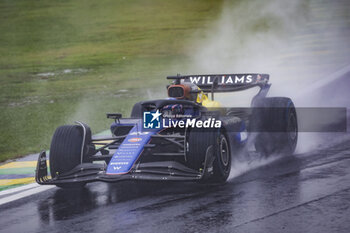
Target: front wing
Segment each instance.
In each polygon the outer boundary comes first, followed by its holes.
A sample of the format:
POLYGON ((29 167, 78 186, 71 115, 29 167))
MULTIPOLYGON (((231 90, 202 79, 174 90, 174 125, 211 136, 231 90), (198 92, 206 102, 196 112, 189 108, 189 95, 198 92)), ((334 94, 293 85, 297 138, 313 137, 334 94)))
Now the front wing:
POLYGON ((200 171, 196 171, 178 162, 173 161, 151 162, 137 164, 127 174, 111 175, 106 174, 106 170, 107 166, 105 164, 95 163, 83 163, 78 165, 70 171, 60 175, 50 179, 47 164, 46 152, 44 151, 39 154, 36 171, 36 183, 43 185, 53 185, 96 182, 94 181, 110 182, 110 183, 128 180, 159 181, 197 181, 205 179, 211 175, 213 167, 212 166, 214 159, 213 146, 209 146, 207 150, 203 169, 200 171))

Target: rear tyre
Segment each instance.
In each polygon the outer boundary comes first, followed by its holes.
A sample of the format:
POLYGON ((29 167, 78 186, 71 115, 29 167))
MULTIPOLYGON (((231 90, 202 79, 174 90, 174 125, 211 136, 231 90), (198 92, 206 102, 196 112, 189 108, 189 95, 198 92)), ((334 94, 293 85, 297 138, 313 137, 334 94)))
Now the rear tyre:
POLYGON ((296 111, 293 103, 290 98, 282 97, 272 97, 270 98, 265 98, 258 100, 255 104, 253 111, 253 119, 251 119, 253 131, 258 131, 255 141, 255 147, 257 151, 264 156, 267 156, 274 153, 293 154, 297 145, 298 133, 298 128, 296 111))
MULTIPOLYGON (((71 170, 82 162, 86 161, 86 156, 88 149, 86 146, 84 148, 83 158, 81 158, 81 151, 84 134, 82 127, 77 125, 65 125, 57 128, 54 134, 51 142, 50 151, 50 168, 52 179, 71 170)), ((58 187, 67 188, 77 187, 81 187, 85 185, 85 183, 77 183, 75 184, 65 184, 57 185, 58 187)), ((85 145, 87 145, 91 142, 91 132, 88 127, 85 140, 85 145)))

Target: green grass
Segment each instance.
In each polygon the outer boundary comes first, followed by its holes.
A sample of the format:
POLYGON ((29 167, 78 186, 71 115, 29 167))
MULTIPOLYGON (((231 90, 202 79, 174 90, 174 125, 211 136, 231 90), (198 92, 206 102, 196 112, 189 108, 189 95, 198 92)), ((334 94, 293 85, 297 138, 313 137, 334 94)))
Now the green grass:
POLYGON ((165 76, 181 72, 186 66, 189 57, 187 45, 197 37, 205 34, 204 32, 219 15, 223 1, 213 0, 106 0, 96 1, 92 0, 58 1, 30 0, 0 1, 0 161, 36 152, 48 148, 53 132, 58 125, 71 123, 75 120, 82 120, 89 124, 96 133, 109 127, 110 121, 105 118, 105 112, 120 112, 128 115, 133 103, 140 100, 165 95, 165 76), (54 73, 54 75, 37 75, 44 73, 54 73))
POLYGON ((18 187, 24 185, 22 184, 18 184, 14 185, 10 185, 4 186, 0 186, 0 191, 1 191, 12 188, 18 187))

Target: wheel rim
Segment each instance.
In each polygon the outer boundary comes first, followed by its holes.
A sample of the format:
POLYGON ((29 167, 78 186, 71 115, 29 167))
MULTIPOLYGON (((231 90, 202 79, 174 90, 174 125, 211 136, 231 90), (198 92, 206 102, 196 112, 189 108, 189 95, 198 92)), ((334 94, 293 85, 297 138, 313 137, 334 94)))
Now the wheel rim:
POLYGON ((225 167, 228 166, 229 162, 229 150, 227 141, 225 137, 222 137, 220 141, 220 154, 221 160, 223 164, 225 167))

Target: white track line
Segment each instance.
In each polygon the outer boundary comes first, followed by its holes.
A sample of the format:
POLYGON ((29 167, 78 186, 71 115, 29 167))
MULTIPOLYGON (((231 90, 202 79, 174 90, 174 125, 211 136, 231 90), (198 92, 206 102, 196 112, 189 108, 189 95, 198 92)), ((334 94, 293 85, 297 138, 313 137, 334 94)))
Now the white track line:
POLYGON ((5 197, 0 199, 0 206, 7 203, 18 200, 22 198, 30 196, 34 194, 35 194, 51 189, 55 187, 54 185, 46 185, 42 186, 38 185, 39 187, 32 188, 28 190, 21 192, 20 193, 5 197))
POLYGON ((6 195, 14 193, 25 190, 37 187, 41 186, 40 185, 36 183, 32 183, 30 184, 24 185, 19 187, 13 188, 7 189, 9 190, 0 191, 0 196, 6 195))

